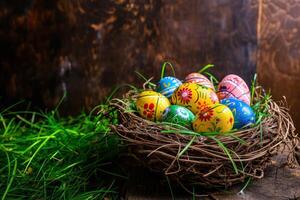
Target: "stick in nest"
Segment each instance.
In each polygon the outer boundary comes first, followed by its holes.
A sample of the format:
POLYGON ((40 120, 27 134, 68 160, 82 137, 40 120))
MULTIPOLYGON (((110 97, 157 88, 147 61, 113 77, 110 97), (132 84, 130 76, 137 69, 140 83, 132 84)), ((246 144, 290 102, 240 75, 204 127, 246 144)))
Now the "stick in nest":
MULTIPOLYGON (((285 105, 281 104, 279 105, 270 99, 265 103, 263 109, 268 113, 255 126, 247 129, 238 130, 227 134, 213 135, 203 135, 168 124, 151 122, 142 118, 134 112, 128 112, 132 99, 135 95, 131 93, 122 100, 114 99, 109 103, 119 111, 121 123, 111 128, 126 142, 128 146, 135 155, 152 170, 166 175, 182 184, 201 185, 207 187, 227 187, 237 183, 242 182, 248 177, 258 178, 262 178, 264 174, 264 170, 269 163, 272 156, 278 153, 281 148, 288 152, 287 163, 291 167, 295 162, 295 148, 299 142, 299 138, 295 132, 295 128, 292 120, 285 105)), ((258 102, 264 97, 258 92, 255 98, 258 102)))

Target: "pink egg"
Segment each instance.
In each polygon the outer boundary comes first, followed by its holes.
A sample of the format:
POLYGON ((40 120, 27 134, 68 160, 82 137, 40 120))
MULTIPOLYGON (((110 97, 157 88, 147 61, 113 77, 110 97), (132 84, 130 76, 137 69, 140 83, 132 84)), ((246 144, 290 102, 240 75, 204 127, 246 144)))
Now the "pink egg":
POLYGON ((249 105, 250 105, 250 92, 248 87, 244 80, 240 77, 236 75, 232 74, 230 74, 223 78, 223 80, 219 83, 218 87, 218 91, 217 94, 220 100, 227 98, 235 98, 240 100, 243 101, 249 105))
POLYGON ((192 73, 187 76, 186 75, 185 82, 190 83, 194 83, 213 89, 211 90, 215 90, 215 89, 212 83, 208 78, 203 75, 199 73, 192 73))

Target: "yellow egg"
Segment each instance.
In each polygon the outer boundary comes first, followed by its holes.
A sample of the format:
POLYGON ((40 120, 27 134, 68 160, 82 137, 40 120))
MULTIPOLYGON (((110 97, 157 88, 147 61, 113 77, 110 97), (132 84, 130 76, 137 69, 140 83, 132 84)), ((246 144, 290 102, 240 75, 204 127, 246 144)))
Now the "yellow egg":
POLYGON ((173 94, 171 99, 172 103, 178 105, 183 106, 191 110, 195 114, 199 111, 200 107, 204 104, 214 104, 219 102, 218 98, 216 94, 212 89, 205 87, 202 86, 195 83, 184 83, 178 87, 173 94))
POLYGON ((230 131, 232 128, 234 123, 234 119, 233 115, 231 111, 227 106, 220 104, 216 104, 214 105, 209 105, 203 106, 201 110, 197 113, 196 118, 196 119, 193 123, 193 127, 194 131, 199 132, 222 132, 222 133, 230 131))
POLYGON ((143 118, 153 121, 156 121, 161 119, 163 112, 166 108, 170 106, 170 102, 169 102, 168 98, 157 92, 153 91, 144 91, 139 94, 139 95, 136 102, 136 106, 138 111, 143 118))

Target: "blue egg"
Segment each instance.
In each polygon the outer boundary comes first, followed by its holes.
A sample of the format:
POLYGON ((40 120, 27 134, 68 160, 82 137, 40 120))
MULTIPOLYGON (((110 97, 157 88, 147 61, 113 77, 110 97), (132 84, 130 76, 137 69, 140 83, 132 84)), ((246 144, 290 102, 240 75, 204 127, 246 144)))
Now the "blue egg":
POLYGON ((220 103, 225 105, 229 107, 232 112, 234 116, 234 128, 238 129, 255 123, 255 113, 251 107, 249 105, 242 101, 234 98, 227 98, 222 100, 221 99, 220 103))
POLYGON ((158 83, 158 85, 157 92, 158 92, 169 98, 171 97, 173 93, 176 89, 176 88, 182 84, 182 82, 176 78, 174 77, 168 77, 170 76, 162 78, 158 83))

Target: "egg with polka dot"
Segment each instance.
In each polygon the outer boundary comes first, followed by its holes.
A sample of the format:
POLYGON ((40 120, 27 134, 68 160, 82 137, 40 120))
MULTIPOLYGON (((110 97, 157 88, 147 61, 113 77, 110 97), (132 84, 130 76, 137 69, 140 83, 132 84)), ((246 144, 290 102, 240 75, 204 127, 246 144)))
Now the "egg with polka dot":
POLYGON ((160 121, 164 110, 171 105, 169 99, 161 94, 157 92, 149 90, 150 91, 144 91, 139 94, 136 101, 136 107, 140 115, 144 118, 153 121, 160 121))
POLYGON ((162 78, 158 83, 157 92, 158 92, 169 98, 171 97, 173 93, 176 89, 176 88, 182 84, 182 82, 178 79, 174 77, 167 76, 167 77, 162 78))
POLYGON ((195 118, 194 114, 188 109, 184 107, 176 105, 171 105, 165 110, 162 117, 162 121, 171 123, 176 124, 190 128, 191 128, 191 126, 192 122, 195 118))
POLYGON ((229 107, 229 108, 232 112, 234 116, 234 128, 237 129, 248 126, 255 123, 256 116, 255 113, 251 107, 246 103, 240 100, 233 98, 228 98, 220 101, 220 103, 229 107))

